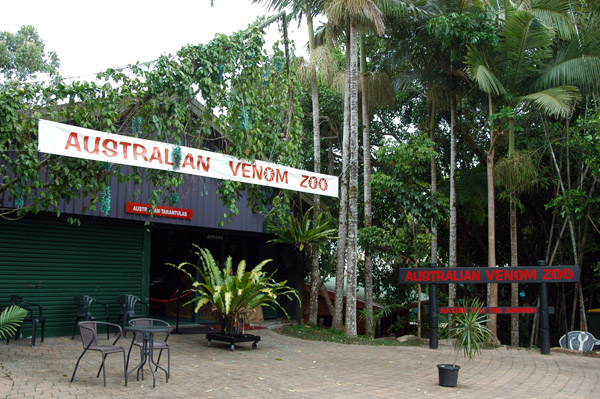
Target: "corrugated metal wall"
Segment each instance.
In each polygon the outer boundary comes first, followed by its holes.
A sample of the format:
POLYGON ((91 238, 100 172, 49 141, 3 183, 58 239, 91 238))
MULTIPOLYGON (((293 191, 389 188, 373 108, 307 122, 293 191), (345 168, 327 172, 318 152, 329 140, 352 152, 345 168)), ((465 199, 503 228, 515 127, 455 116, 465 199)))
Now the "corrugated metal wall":
MULTIPOLYGON (((143 276, 143 265, 144 231, 142 223, 83 217, 81 226, 71 225, 63 217, 59 218, 52 214, 41 214, 14 221, 0 220, 0 304, 6 305, 11 294, 21 295, 32 302, 43 304, 46 318, 46 336, 69 335, 74 324, 75 310, 72 297, 77 294, 91 295, 110 305, 111 321, 116 321, 119 314, 116 302, 118 294, 127 293, 141 295, 147 292, 147 276, 143 276)), ((23 336, 30 336, 29 326, 23 328, 23 336)))

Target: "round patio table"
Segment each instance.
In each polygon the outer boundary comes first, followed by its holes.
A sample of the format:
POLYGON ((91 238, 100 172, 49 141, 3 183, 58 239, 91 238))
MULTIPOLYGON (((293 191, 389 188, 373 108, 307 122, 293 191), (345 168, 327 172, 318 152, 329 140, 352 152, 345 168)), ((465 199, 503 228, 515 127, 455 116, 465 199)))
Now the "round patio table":
MULTIPOLYGON (((137 378, 139 381, 139 374, 141 369, 142 376, 142 380, 144 379, 143 372, 143 367, 147 362, 153 376, 153 387, 155 387, 156 381, 156 377, 153 365, 156 366, 156 369, 160 369, 164 371, 166 375, 166 381, 168 384, 169 374, 167 370, 155 362, 153 357, 154 339, 154 333, 167 333, 172 331, 172 327, 161 325, 148 325, 146 326, 129 326, 125 327, 126 331, 142 333, 143 339, 141 353, 142 357, 139 363, 127 372, 127 376, 137 370, 137 378)), ((135 340, 135 334, 133 338, 135 340)))

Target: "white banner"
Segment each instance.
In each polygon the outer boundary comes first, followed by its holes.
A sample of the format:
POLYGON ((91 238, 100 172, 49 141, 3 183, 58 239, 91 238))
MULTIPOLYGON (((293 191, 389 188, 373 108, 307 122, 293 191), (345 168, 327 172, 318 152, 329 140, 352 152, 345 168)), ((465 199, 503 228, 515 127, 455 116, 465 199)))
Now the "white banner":
MULTIPOLYGON (((39 120, 39 129, 38 150, 45 153, 154 169, 174 171, 172 153, 175 146, 171 144, 92 130, 45 120, 39 120)), ((254 162, 240 160, 227 155, 181 146, 181 164, 177 172, 226 180, 230 180, 334 197, 338 196, 338 177, 301 170, 258 160, 254 162)))

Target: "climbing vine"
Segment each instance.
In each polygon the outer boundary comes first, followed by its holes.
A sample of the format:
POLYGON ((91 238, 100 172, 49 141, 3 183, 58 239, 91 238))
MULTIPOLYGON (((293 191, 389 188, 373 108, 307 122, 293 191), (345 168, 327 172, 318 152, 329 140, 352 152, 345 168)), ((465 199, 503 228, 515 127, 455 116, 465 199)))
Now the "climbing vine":
MULTIPOLYGON (((49 83, 5 83, 0 93, 0 198, 12 198, 14 207, 0 209, 0 217, 17 217, 42 210, 55 210, 61 200, 70 201, 77 197, 89 198, 88 209, 95 210, 99 201, 102 213, 110 212, 110 181, 129 182, 140 189, 143 181, 149 182, 156 188, 147 199, 152 206, 164 201, 175 203, 180 199, 175 189, 183 182, 183 175, 177 172, 181 161, 181 145, 224 153, 247 160, 259 159, 298 167, 301 159, 301 108, 298 100, 299 84, 293 74, 289 75, 283 66, 286 60, 278 42, 268 52, 258 22, 230 36, 217 34, 209 43, 185 46, 174 55, 164 55, 150 63, 136 63, 125 68, 109 69, 98 74, 94 81, 56 81, 49 83), (174 163, 172 172, 116 165, 108 167, 97 162, 37 153, 37 124, 40 119, 48 119, 106 132, 127 135, 170 143, 173 147, 174 163)), ((236 203, 243 190, 247 191, 252 205, 262 210, 273 194, 274 189, 243 186, 233 182, 222 182, 218 193, 230 216, 238 214, 236 203)))

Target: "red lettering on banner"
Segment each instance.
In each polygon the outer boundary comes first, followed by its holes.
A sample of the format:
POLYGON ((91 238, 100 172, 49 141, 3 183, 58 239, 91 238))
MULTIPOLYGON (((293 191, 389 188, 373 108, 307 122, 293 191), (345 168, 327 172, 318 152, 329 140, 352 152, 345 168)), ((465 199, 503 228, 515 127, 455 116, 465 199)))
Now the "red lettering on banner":
POLYGON ((184 159, 181 167, 184 168, 189 165, 192 169, 196 169, 193 162, 193 157, 191 154, 187 154, 184 159))
POLYGON ((102 142, 102 147, 105 149, 101 152, 106 156, 111 157, 116 157, 117 155, 117 142, 111 139, 107 139, 102 142), (113 148, 109 148, 109 144, 112 145, 113 148))
POLYGON ((124 159, 128 159, 128 149, 132 144, 133 143, 125 142, 119 142, 119 144, 121 144, 123 148, 123 155, 124 159))
POLYGON ((328 184, 325 178, 321 178, 319 181, 319 188, 323 191, 327 191, 328 185, 328 184))
POLYGON ((138 157, 140 157, 146 162, 148 162, 146 155, 147 150, 146 149, 143 145, 139 144, 133 144, 133 154, 134 160, 138 160, 138 157))
POLYGON ((79 144, 78 137, 77 133, 73 132, 68 136, 67 143, 66 142, 65 150, 67 150, 72 146, 76 147, 77 151, 80 152, 81 152, 80 146, 79 144))
POLYGON ((89 136, 85 136, 83 141, 84 143, 84 147, 85 151, 91 154, 99 154, 100 144, 100 137, 97 137, 95 140, 94 146, 94 150, 90 151, 88 147, 89 140, 90 138, 89 136))
POLYGON ((237 176, 237 173, 239 169, 240 165, 238 162, 234 170, 233 163, 233 161, 229 161, 229 165, 232 172, 234 176, 237 176))
POLYGON ((205 172, 208 172, 210 167, 210 157, 208 157, 206 158, 206 162, 203 161, 203 157, 198 155, 197 168, 199 170, 201 166, 203 168, 205 172))
POLYGON ((163 164, 162 157, 160 150, 158 147, 153 147, 153 151, 151 156, 149 160, 149 162, 153 162, 156 158, 160 164, 163 164))
POLYGON ((309 176, 303 175, 300 176, 303 178, 300 184, 300 186, 304 188, 308 188, 307 184, 306 183, 309 178, 309 176))
POLYGON ((286 184, 288 184, 288 171, 286 171, 282 173, 281 172, 278 168, 276 171, 277 175, 276 180, 278 182, 283 182, 286 184))
POLYGON ((168 148, 165 148, 165 163, 168 165, 173 166, 173 164, 171 161, 170 163, 168 159, 169 155, 169 151, 168 148))
POLYGON ((250 174, 251 168, 250 170, 251 165, 247 163, 243 163, 242 166, 242 177, 246 178, 250 178, 250 174))
POLYGON ((253 169, 252 178, 255 179, 262 180, 263 170, 262 166, 253 165, 253 169))

